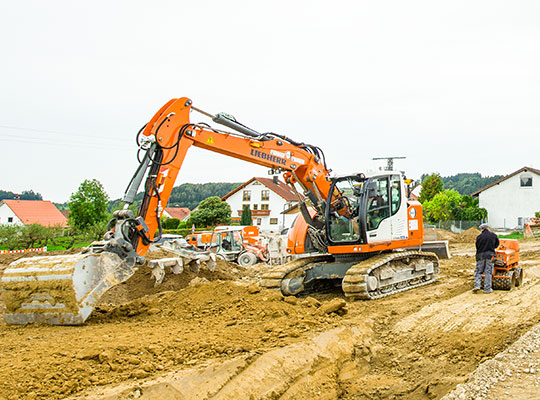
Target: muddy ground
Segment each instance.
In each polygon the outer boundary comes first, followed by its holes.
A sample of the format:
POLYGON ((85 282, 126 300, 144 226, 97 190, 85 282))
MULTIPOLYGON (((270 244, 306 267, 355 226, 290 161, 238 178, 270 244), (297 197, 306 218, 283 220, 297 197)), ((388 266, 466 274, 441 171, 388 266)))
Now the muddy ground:
MULTIPOLYGON (((302 298, 285 298, 276 292, 258 289, 254 284, 267 266, 260 265, 248 270, 222 262, 214 273, 203 269, 199 275, 168 275, 162 287, 154 288, 148 270, 141 268, 131 280, 109 292, 84 326, 68 327, 34 325, 9 327, 0 320, 0 399, 69 398, 126 399, 130 398, 201 399, 439 399, 461 383, 481 364, 507 348, 540 321, 540 240, 521 243, 526 285, 510 292, 495 292, 490 295, 473 295, 470 291, 474 266, 473 245, 468 241, 452 244, 453 259, 441 261, 441 274, 438 283, 379 300, 350 302, 338 312, 323 312, 330 302, 345 298, 338 290, 302 298)), ((15 257, 8 255, 0 258, 0 271, 15 257)))

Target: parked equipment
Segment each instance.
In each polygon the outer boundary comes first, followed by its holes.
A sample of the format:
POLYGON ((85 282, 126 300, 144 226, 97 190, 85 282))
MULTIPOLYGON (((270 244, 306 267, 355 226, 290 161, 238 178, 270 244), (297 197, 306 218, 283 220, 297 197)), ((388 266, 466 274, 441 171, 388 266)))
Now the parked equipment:
POLYGON ((34 321, 55 324, 79 324, 85 321, 99 298, 110 287, 128 279, 137 267, 145 263, 145 255, 150 245, 160 238, 162 232, 160 218, 167 203, 188 149, 194 146, 270 168, 276 173, 282 173, 286 183, 297 193, 296 183, 303 189, 304 196, 297 195, 302 215, 289 232, 288 255, 312 253, 310 257, 299 259, 279 267, 267 275, 262 283, 266 287, 276 288, 289 295, 315 289, 318 283, 329 279, 341 282, 345 294, 352 298, 374 299, 435 282, 439 269, 438 257, 434 253, 407 249, 423 245, 422 208, 420 202, 408 201, 402 174, 396 171, 382 171, 371 174, 358 173, 331 178, 323 152, 319 147, 300 142, 275 133, 260 133, 238 122, 229 115, 208 113, 194 107, 191 100, 185 97, 172 100, 165 104, 139 132, 137 139, 141 151, 140 163, 131 180, 124 196, 124 209, 115 212, 103 241, 91 244, 86 254, 26 259, 14 263, 5 271, 2 281, 6 306, 5 319, 7 323, 20 324, 34 321), (226 132, 210 127, 207 123, 190 123, 191 111, 196 111, 233 130, 226 132), (144 196, 136 217, 128 208, 144 180, 144 196))
POLYGON ((269 258, 267 246, 264 242, 264 238, 260 236, 258 227, 254 226, 217 226, 214 231, 205 231, 192 233, 186 237, 188 243, 201 249, 208 250, 214 253, 217 257, 227 261, 235 262, 243 266, 251 266, 258 262, 267 262, 269 258))
POLYGON ((240 227, 233 227, 221 228, 217 227, 211 236, 210 241, 206 248, 210 251, 216 254, 216 257, 229 261, 236 262, 242 266, 251 266, 259 262, 264 262, 268 261, 268 254, 267 247, 259 241, 254 240, 254 236, 250 236, 250 240, 243 237, 244 228, 240 227))
POLYGON ((492 287, 495 290, 510 290, 514 287, 520 287, 523 283, 523 269, 519 265, 519 244, 518 240, 512 239, 500 239, 499 247, 495 251, 492 287))

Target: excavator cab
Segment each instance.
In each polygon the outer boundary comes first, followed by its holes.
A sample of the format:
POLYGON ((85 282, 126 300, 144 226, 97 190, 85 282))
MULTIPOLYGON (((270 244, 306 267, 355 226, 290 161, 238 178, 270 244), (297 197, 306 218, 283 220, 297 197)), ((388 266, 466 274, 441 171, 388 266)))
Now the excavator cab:
POLYGON ((362 174, 352 175, 333 179, 329 197, 326 203, 326 217, 328 242, 332 245, 355 244, 365 244, 384 240, 403 239, 407 237, 407 201, 402 175, 398 172, 389 172, 383 174, 379 173, 369 176, 362 174))

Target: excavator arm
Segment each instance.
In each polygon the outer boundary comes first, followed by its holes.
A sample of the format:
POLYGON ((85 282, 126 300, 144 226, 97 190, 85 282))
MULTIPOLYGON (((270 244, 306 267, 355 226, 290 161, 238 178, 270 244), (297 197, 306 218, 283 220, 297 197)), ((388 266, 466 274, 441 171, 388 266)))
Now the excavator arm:
MULTIPOLYGON (((114 247, 126 249, 131 246, 138 257, 144 256, 156 235, 158 239, 161 233, 160 217, 166 205, 188 150, 192 146, 222 154, 283 172, 285 180, 296 191, 294 183, 299 183, 318 212, 319 218, 312 218, 308 212, 305 203, 301 206, 306 221, 315 228, 322 229, 324 225, 322 219, 326 200, 331 184, 328 179, 329 171, 325 166, 323 153, 317 147, 297 142, 284 136, 271 133, 261 134, 239 123, 229 116, 223 114, 213 115, 194 107, 191 100, 185 97, 171 100, 157 112, 141 131, 138 139, 145 153, 123 199, 127 206, 132 203, 147 170, 143 200, 136 219, 127 209, 115 213, 116 231, 120 231, 122 235, 114 235, 117 241, 108 243, 108 251, 114 247), (215 129, 205 124, 190 123, 190 115, 192 111, 198 112, 233 130, 233 132, 215 129)), ((299 201, 304 202, 302 197, 298 195, 299 201)))

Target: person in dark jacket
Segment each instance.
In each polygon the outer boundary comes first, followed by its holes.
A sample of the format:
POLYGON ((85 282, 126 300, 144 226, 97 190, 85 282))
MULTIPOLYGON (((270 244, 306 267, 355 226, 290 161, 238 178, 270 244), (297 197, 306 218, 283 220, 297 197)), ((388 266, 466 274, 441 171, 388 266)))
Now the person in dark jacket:
POLYGON ((499 245, 499 240, 496 234, 489 231, 487 223, 479 226, 481 232, 476 239, 476 266, 474 274, 475 275, 473 292, 475 293, 481 290, 482 273, 484 276, 484 293, 488 294, 493 291, 492 286, 493 264, 492 258, 495 256, 495 250, 499 245))

